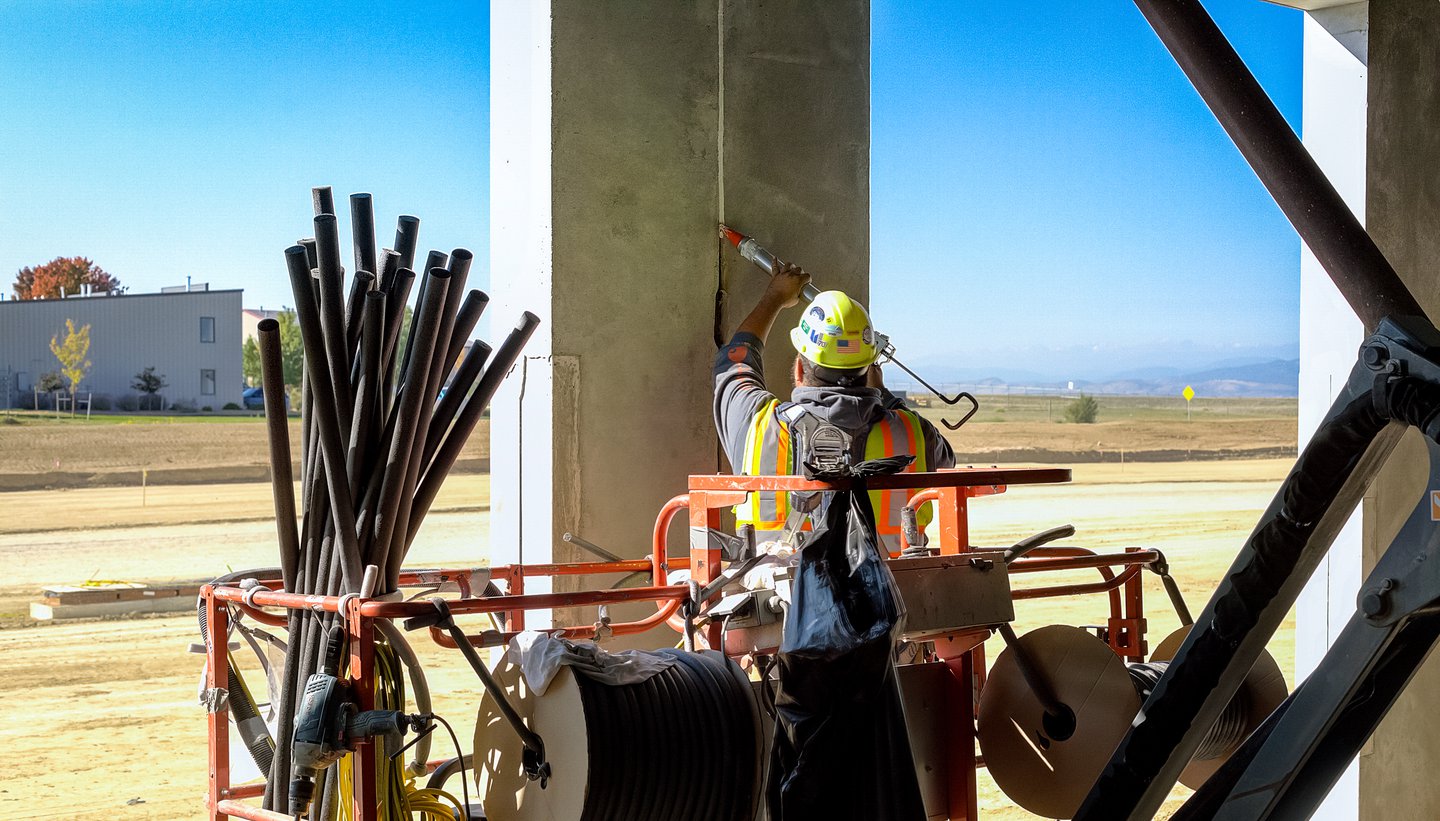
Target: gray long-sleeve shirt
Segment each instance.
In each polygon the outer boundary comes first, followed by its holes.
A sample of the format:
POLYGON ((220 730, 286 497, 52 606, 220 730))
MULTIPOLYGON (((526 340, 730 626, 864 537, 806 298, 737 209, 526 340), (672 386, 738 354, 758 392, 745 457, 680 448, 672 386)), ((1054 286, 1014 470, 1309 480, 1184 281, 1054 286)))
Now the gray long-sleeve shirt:
MULTIPOLYGON (((764 385, 761 341, 752 334, 740 331, 717 354, 713 369, 715 384, 714 415, 718 435, 733 469, 738 472, 743 464, 747 434, 754 415, 776 397, 764 385)), ((887 410, 905 408, 904 403, 884 388, 796 387, 791 400, 819 418, 857 437, 865 436, 872 425, 882 420, 887 410)), ((931 423, 921 418, 926 450, 926 467, 930 470, 953 467, 954 455, 948 443, 931 423)))

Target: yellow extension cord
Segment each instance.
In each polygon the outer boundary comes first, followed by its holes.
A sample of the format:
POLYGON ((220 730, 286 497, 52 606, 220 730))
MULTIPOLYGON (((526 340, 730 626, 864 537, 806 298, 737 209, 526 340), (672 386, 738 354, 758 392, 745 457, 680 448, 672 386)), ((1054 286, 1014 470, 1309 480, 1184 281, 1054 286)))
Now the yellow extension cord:
MULTIPOLYGON (((467 817, 460 801, 444 790, 417 787, 414 779, 405 776, 402 762, 392 761, 384 748, 384 740, 376 739, 377 762, 376 783, 380 793, 378 809, 380 821, 414 821, 417 813, 421 821, 452 821, 467 817)), ((381 640, 375 647, 375 709, 403 710, 405 705, 404 678, 393 649, 381 640)), ((353 756, 347 754, 337 765, 338 796, 353 796, 353 756)), ((351 800, 336 800, 333 821, 354 821, 351 811, 351 800)))

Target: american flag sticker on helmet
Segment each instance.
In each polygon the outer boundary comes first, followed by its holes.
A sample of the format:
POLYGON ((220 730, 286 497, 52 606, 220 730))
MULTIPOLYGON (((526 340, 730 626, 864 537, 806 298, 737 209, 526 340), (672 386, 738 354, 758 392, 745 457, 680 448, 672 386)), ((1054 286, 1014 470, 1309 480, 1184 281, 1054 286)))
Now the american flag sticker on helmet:
POLYGON ((854 342, 847 339, 841 338, 836 341, 837 348, 845 349, 854 347, 854 342))

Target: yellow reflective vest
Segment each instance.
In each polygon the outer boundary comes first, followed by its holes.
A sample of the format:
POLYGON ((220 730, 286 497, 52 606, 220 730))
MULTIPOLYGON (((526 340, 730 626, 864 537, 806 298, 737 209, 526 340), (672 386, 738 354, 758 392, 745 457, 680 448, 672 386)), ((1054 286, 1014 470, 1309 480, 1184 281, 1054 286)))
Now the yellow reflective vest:
MULTIPOLYGON (((773 399, 753 416, 747 433, 742 474, 755 476, 799 474, 799 456, 793 452, 790 428, 781 412, 781 402, 773 399)), ((901 455, 914 455, 916 459, 904 472, 927 471, 924 433, 918 416, 912 410, 886 410, 884 418, 871 427, 866 437, 864 459, 869 460, 901 455)), ((788 492, 759 492, 749 494, 745 502, 735 507, 737 525, 752 524, 757 531, 783 530, 789 513, 788 492)), ((914 489, 869 491, 879 535, 897 535, 901 533, 901 511, 914 489)), ((928 506, 920 512, 919 523, 922 529, 930 519, 928 506)))

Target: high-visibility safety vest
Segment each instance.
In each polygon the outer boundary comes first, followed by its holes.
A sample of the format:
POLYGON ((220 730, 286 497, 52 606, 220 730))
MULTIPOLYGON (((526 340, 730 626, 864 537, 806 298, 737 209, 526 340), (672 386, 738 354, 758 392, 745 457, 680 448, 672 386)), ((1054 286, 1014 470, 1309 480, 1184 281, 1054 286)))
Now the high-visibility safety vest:
MULTIPOLYGON (((742 472, 751 476, 793 475, 801 472, 799 455, 793 452, 791 430, 784 417, 780 400, 773 399, 752 418, 747 434, 742 472)), ((885 418, 871 426, 866 439, 863 459, 868 460, 900 455, 913 455, 916 459, 904 472, 924 472, 927 468, 924 435, 918 415, 910 410, 887 410, 885 418)), ((752 524, 757 531, 783 530, 789 514, 789 494, 784 492, 758 492, 749 494, 745 502, 735 507, 737 525, 752 524)), ((879 535, 901 535, 901 512, 913 489, 868 491, 879 535)), ((919 525, 923 530, 930 518, 928 506, 919 512, 919 525)))

